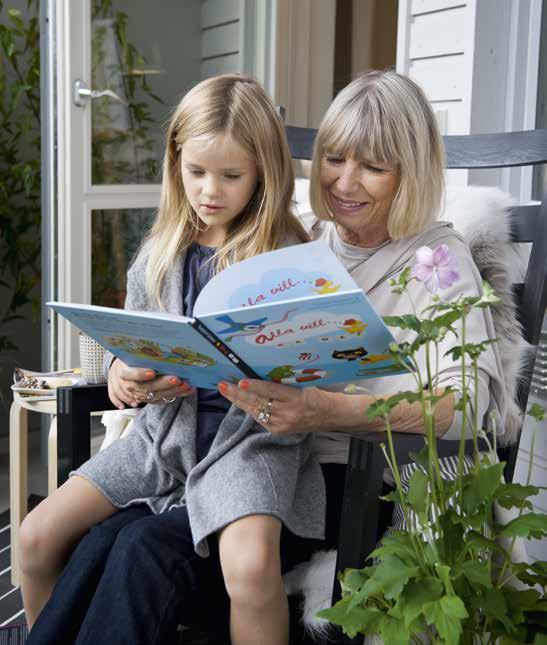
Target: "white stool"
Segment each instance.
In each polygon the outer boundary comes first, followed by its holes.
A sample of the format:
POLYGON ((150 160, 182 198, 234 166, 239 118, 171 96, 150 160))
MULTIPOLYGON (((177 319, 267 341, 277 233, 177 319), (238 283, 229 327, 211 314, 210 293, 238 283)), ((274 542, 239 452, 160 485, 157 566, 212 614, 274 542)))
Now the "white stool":
POLYGON ((10 411, 10 515, 11 549, 11 580, 13 586, 19 586, 19 538, 20 526, 28 511, 28 411, 53 415, 48 437, 48 495, 57 488, 57 441, 56 414, 56 400, 35 402, 27 401, 16 392, 10 411))

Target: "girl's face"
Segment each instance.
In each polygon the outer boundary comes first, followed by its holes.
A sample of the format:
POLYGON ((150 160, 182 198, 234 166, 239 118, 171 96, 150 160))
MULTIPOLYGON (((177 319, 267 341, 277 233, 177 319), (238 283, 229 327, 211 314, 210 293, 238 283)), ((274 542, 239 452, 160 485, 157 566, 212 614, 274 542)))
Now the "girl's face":
POLYGON ((399 183, 399 174, 396 166, 364 159, 346 158, 337 154, 326 153, 323 157, 321 164, 320 180, 326 205, 336 223, 351 236, 362 242, 370 242, 370 245, 387 238, 387 223, 389 214, 399 183))
POLYGON ((212 246, 217 246, 222 244, 230 224, 234 220, 241 214, 254 194, 258 181, 258 172, 255 160, 245 149, 226 133, 219 133, 212 137, 188 139, 181 148, 181 168, 183 185, 190 204, 207 229, 198 236, 198 242, 212 246))

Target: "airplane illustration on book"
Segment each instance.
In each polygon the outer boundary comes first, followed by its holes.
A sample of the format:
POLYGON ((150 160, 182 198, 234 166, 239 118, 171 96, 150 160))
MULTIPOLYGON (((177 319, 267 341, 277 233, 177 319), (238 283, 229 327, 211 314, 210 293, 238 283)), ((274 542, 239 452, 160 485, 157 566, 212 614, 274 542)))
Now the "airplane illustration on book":
POLYGON ((237 332, 246 331, 254 332, 259 331, 263 328, 263 323, 267 321, 267 317, 266 317, 243 323, 235 321, 228 315, 223 315, 216 318, 219 321, 230 325, 228 328, 218 331, 219 334, 232 334, 237 332))
POLYGON ((288 316, 296 309, 292 309, 287 311, 281 319, 276 321, 266 322, 268 319, 267 317, 241 323, 234 320, 228 315, 215 316, 215 319, 219 321, 230 325, 230 327, 222 330, 218 330, 216 333, 224 335, 230 334, 225 338, 226 342, 231 342, 232 339, 236 337, 256 334, 262 331, 266 328, 272 325, 276 325, 285 322, 288 318, 288 316))

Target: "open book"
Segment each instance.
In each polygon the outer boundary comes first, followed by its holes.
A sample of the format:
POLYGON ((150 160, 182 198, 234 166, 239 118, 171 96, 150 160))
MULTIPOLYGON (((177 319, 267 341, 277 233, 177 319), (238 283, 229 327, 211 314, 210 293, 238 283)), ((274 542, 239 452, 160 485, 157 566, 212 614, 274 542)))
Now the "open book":
POLYGON ((175 375, 188 380, 195 387, 216 388, 220 380, 236 382, 245 377, 265 379, 292 385, 326 385, 400 373, 405 371, 390 358, 388 349, 393 337, 362 291, 326 244, 319 241, 273 251, 237 263, 215 275, 202 290, 194 306, 194 318, 155 312, 129 311, 95 306, 52 302, 47 304, 129 365, 150 368, 162 374, 175 375))

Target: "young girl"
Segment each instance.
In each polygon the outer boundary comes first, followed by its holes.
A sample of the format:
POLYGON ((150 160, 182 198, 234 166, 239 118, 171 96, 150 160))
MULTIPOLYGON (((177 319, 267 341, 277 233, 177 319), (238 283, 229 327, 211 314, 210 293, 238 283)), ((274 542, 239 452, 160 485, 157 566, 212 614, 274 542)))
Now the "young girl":
MULTIPOLYGON (((230 628, 233 645, 249 643, 276 644, 288 643, 288 608, 281 581, 280 536, 283 524, 295 535, 311 538, 323 537, 324 489, 320 468, 310 456, 310 445, 303 435, 274 436, 265 430, 275 411, 259 402, 252 417, 233 407, 215 390, 195 390, 176 377, 158 376, 146 369, 131 368, 108 355, 109 394, 117 408, 147 402, 128 437, 113 443, 86 463, 25 519, 21 531, 21 583, 27 619, 31 627, 45 604, 72 550, 87 530, 122 509, 144 502, 154 513, 190 528, 196 552, 205 557, 209 552, 207 536, 218 537, 218 551, 225 584, 231 603, 230 628)), ((281 246, 305 241, 307 237, 290 210, 294 179, 283 125, 262 88, 251 79, 237 75, 224 75, 201 82, 180 101, 168 129, 161 198, 156 221, 128 274, 126 309, 162 309, 191 317, 194 300, 213 273, 231 263, 281 246)), ((94 642, 81 634, 79 642, 94 642)))

